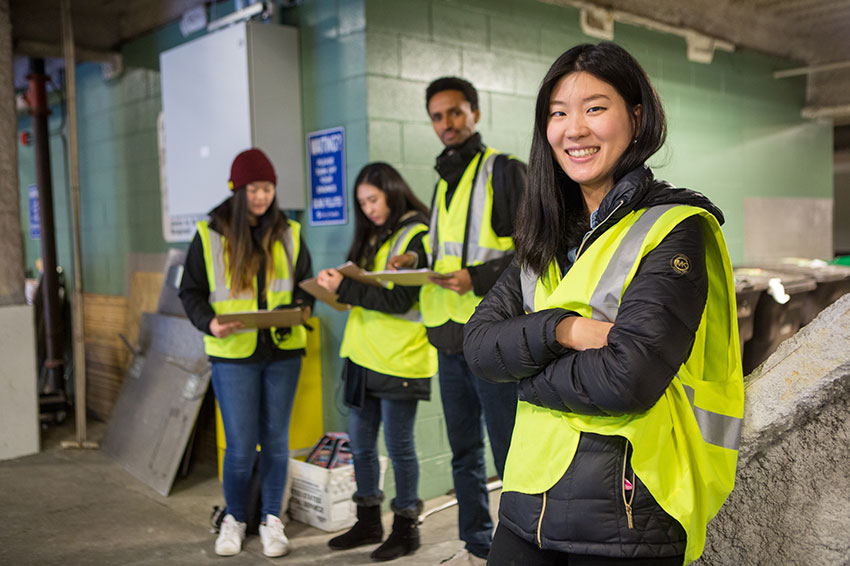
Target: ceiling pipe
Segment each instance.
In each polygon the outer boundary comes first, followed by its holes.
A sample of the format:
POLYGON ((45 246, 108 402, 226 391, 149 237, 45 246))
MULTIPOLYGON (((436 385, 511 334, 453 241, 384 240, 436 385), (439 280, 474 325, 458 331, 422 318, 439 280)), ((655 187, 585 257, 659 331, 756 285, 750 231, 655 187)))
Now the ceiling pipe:
POLYGON ((274 12, 274 6, 273 2, 259 1, 228 15, 213 21, 207 25, 207 31, 211 32, 216 30, 241 21, 249 19, 258 14, 262 14, 264 18, 271 18, 274 12))
POLYGON ((850 117, 850 104, 843 104, 845 105, 825 106, 808 106, 803 108, 802 115, 805 118, 813 119, 822 118, 839 118, 850 117))
POLYGON ((796 68, 782 70, 773 72, 773 77, 776 79, 780 79, 804 75, 809 75, 822 72, 827 72, 846 68, 850 68, 850 60, 845 61, 841 61, 796 68))

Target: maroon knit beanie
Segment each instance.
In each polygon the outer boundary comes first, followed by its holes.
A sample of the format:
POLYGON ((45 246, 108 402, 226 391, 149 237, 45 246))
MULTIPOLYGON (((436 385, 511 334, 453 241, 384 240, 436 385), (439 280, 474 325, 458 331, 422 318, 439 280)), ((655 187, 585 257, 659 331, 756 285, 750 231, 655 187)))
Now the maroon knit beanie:
POLYGON ((250 183, 260 181, 268 181, 275 185, 277 180, 273 165, 264 152, 257 148, 253 148, 239 153, 232 163, 229 184, 231 191, 235 191, 245 186, 250 183))

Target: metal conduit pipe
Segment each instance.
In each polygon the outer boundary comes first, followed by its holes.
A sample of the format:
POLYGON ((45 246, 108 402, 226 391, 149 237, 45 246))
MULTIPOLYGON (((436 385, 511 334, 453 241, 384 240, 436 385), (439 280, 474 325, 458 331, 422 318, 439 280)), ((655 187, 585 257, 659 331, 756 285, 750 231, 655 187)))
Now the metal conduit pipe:
POLYGON ((46 346, 45 367, 47 371, 47 380, 44 390, 39 392, 48 403, 53 396, 57 403, 65 403, 64 384, 64 341, 63 324, 59 301, 59 285, 57 267, 51 169, 50 163, 47 98, 45 85, 46 81, 44 58, 30 58, 29 89, 27 96, 33 121, 38 196, 39 204, 40 238, 43 264, 42 291, 46 346))

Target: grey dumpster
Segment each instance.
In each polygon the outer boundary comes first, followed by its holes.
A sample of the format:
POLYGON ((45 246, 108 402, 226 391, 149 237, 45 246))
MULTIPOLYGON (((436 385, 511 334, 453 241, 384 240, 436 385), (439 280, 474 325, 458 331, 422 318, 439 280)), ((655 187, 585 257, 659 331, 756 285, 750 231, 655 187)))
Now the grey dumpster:
POLYGON ((808 275, 773 271, 756 268, 739 267, 734 269, 736 280, 760 281, 768 287, 758 298, 754 315, 752 337, 744 343, 743 370, 745 375, 749 374, 775 351, 779 344, 794 334, 802 325, 803 309, 809 300, 808 293, 815 290, 817 285, 815 279, 808 275))
POLYGON ((753 337, 754 317, 756 306, 761 295, 768 288, 768 282, 767 278, 761 277, 747 277, 742 274, 735 273, 735 286, 737 310, 737 316, 739 332, 741 354, 743 359, 744 344, 753 337))
POLYGON ((821 260, 794 258, 785 258, 785 259, 767 264, 760 264, 760 266, 768 270, 808 275, 814 278, 817 284, 816 289, 809 293, 802 314, 802 325, 808 324, 825 308, 850 291, 850 267, 839 265, 831 265, 821 260))

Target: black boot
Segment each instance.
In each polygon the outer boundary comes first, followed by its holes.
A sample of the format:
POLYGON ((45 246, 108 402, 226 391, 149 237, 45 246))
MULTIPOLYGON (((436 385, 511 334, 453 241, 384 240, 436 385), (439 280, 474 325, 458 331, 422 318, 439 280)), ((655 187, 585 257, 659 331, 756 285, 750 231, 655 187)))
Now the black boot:
POLYGON ((420 537, 418 527, 418 518, 410 518, 395 513, 391 534, 384 543, 371 553, 371 558, 376 561, 388 561, 415 552, 420 546, 420 537))
POLYGON ((381 510, 380 505, 370 506, 363 506, 357 505, 357 521, 353 527, 347 532, 332 539, 328 542, 328 546, 334 550, 345 550, 369 544, 381 543, 383 535, 383 527, 381 521, 381 510))

